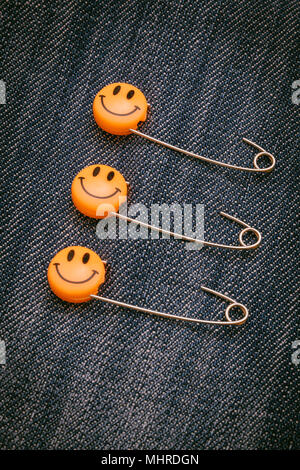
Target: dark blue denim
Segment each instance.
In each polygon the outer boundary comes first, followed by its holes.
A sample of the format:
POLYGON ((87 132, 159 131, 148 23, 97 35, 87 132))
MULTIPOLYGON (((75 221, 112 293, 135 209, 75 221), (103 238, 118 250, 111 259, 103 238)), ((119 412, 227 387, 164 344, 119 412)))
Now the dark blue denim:
POLYGON ((1 105, 2 195, 2 281, 0 339, 6 342, 7 363, 1 367, 1 449, 292 449, 300 446, 296 428, 299 421, 299 367, 292 362, 292 342, 299 338, 296 296, 297 276, 297 210, 299 206, 296 179, 299 156, 299 105, 293 104, 291 84, 299 78, 299 4, 298 0, 220 1, 81 1, 58 2, 35 1, 27 2, 1 2, 1 77, 7 88, 6 105, 1 105), (218 216, 218 210, 227 210, 262 231, 262 247, 248 254, 210 248, 190 252, 180 240, 100 240, 95 236, 96 221, 81 215, 72 204, 69 187, 80 168, 93 163, 103 163, 118 168, 130 183, 129 203, 205 203, 205 238, 225 243, 237 243, 238 227, 218 216), (57 250, 76 243, 94 249, 110 266, 100 294, 173 313, 223 319, 225 303, 200 291, 201 283, 232 296, 249 307, 250 319, 241 327, 196 326, 157 318, 94 301, 79 306, 62 302, 49 291, 46 274, 49 262, 57 250), (152 109, 141 130, 176 145, 233 164, 251 166, 255 152, 240 140, 245 135, 276 156, 276 169, 268 175, 241 173, 202 163, 134 136, 117 137, 99 130, 92 116, 93 97, 105 84, 124 80, 142 89, 152 109))

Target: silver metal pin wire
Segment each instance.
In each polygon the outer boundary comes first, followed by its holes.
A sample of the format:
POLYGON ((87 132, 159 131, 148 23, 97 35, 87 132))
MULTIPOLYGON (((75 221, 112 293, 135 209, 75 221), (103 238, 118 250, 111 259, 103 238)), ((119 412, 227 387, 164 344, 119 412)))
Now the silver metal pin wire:
POLYGON ((192 323, 202 324, 219 325, 224 326, 241 325, 245 323, 249 315, 248 308, 247 310, 246 306, 234 300, 230 297, 219 292, 203 286, 201 286, 201 289, 206 292, 216 296, 230 303, 225 310, 225 316, 226 320, 207 320, 188 317, 180 316, 162 312, 155 310, 142 307, 115 300, 110 299, 100 296, 91 294, 91 297, 114 305, 161 317, 167 318, 168 319, 184 321, 192 323), (232 320, 230 316, 230 310, 233 308, 239 308, 243 312, 243 316, 237 320, 232 320))
POLYGON ((272 171, 275 165, 276 161, 274 156, 270 153, 265 150, 260 146, 250 140, 243 137, 242 140, 259 151, 254 157, 253 163, 255 168, 244 167, 230 164, 199 155, 189 151, 185 150, 143 133, 139 131, 134 129, 130 129, 131 132, 144 138, 152 142, 156 143, 173 150, 195 158, 203 161, 209 163, 228 168, 255 173, 267 173, 272 171), (261 169, 258 165, 258 160, 263 156, 268 157, 270 164, 266 167, 261 169))
POLYGON ((255 249, 260 245, 262 237, 260 232, 246 223, 237 218, 230 215, 224 212, 220 212, 220 215, 230 220, 234 221, 245 228, 239 232, 239 241, 240 245, 228 245, 202 240, 193 238, 180 234, 163 229, 129 217, 115 212, 110 212, 110 215, 113 215, 119 218, 155 231, 160 232, 185 241, 197 243, 208 246, 213 247, 229 249, 236 250, 251 250, 255 249), (244 242, 243 237, 247 232, 252 232, 256 238, 256 242, 248 245, 244 242))

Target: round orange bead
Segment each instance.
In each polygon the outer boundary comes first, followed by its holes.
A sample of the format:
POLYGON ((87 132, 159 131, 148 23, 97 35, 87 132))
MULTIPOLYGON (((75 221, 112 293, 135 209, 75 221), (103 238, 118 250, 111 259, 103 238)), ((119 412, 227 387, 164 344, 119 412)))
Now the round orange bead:
POLYGON ((76 303, 86 302, 91 299, 90 294, 96 295, 100 285, 105 281, 105 269, 104 264, 98 255, 90 249, 79 246, 70 246, 58 252, 51 261, 48 268, 48 281, 51 289, 57 297, 65 301, 76 303))
POLYGON ((137 129, 138 123, 146 120, 148 105, 144 94, 137 88, 129 84, 123 83, 114 83, 106 86, 97 93, 93 103, 93 112, 96 122, 103 130, 112 134, 121 135, 126 135, 130 134, 130 129, 137 129))
POLYGON ((118 212, 120 205, 126 200, 127 194, 127 184, 122 174, 110 166, 102 165, 92 165, 85 168, 78 173, 74 179, 72 184, 71 191, 73 203, 80 212, 89 217, 100 219, 106 217, 111 212, 118 212))

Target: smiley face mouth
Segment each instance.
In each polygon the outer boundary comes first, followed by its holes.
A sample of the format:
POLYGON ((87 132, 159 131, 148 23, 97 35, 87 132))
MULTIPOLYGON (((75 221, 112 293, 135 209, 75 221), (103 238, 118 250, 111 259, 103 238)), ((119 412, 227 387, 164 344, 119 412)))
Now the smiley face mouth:
POLYGON ((116 189, 113 193, 107 196, 98 196, 91 193, 84 187, 83 180, 86 178, 82 177, 79 177, 81 184, 82 189, 90 196, 91 196, 98 199, 108 199, 114 196, 119 192, 121 192, 121 190, 120 189, 116 187, 115 189, 116 189))
POLYGON ((118 116, 128 116, 132 114, 138 110, 140 110, 140 107, 136 105, 135 106, 134 110, 128 113, 122 114, 111 111, 105 106, 104 101, 105 95, 99 95, 99 96, 101 99, 101 103, 104 109, 111 114, 118 116))
POLYGON ((83 281, 72 281, 67 279, 63 276, 62 275, 59 271, 58 266, 61 264, 59 263, 54 263, 55 268, 57 273, 61 279, 69 283, 76 284, 80 284, 85 283, 89 281, 97 274, 99 274, 99 272, 95 270, 93 270, 91 276, 85 280, 83 281))

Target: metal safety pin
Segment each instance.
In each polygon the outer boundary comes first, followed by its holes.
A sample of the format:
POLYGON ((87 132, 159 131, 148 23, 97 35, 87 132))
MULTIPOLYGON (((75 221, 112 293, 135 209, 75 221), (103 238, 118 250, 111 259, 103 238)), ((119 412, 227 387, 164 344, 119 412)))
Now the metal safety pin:
POLYGON ((192 323, 196 323, 216 325, 222 325, 226 326, 233 325, 241 325, 246 322, 249 315, 248 310, 245 305, 237 302, 228 296, 203 286, 200 286, 202 290, 209 293, 221 298, 221 299, 230 302, 225 311, 225 316, 226 320, 220 321, 199 319, 169 314, 150 309, 145 308, 110 299, 97 295, 91 294, 90 297, 115 305, 126 308, 170 319, 184 321, 192 323), (232 320, 229 313, 232 308, 239 308, 243 311, 243 316, 238 320, 232 320))
POLYGON ((121 219, 128 221, 147 228, 152 230, 160 232, 185 241, 197 243, 208 246, 236 250, 251 250, 255 249, 260 245, 262 237, 260 232, 246 223, 237 218, 230 215, 226 213, 221 211, 220 215, 239 224, 245 228, 240 231, 239 236, 239 241, 240 245, 226 245, 193 238, 176 233, 168 231, 159 227, 153 226, 144 222, 129 217, 115 212, 110 212, 110 214, 115 216, 121 219), (243 236, 248 232, 252 232, 256 237, 256 242, 247 246, 243 240, 243 236))
POLYGON ((142 137, 150 141, 161 145, 171 149, 177 151, 205 162, 214 164, 220 166, 242 171, 257 173, 267 173, 272 171, 275 165, 276 161, 274 156, 270 153, 265 150, 260 146, 256 144, 250 140, 243 137, 242 140, 252 146, 260 152, 255 155, 253 162, 254 168, 238 166, 222 162, 199 155, 170 144, 150 136, 139 131, 134 129, 128 129, 133 133, 142 137), (270 165, 264 168, 260 168, 258 165, 258 159, 263 156, 265 156, 269 159, 270 165))

